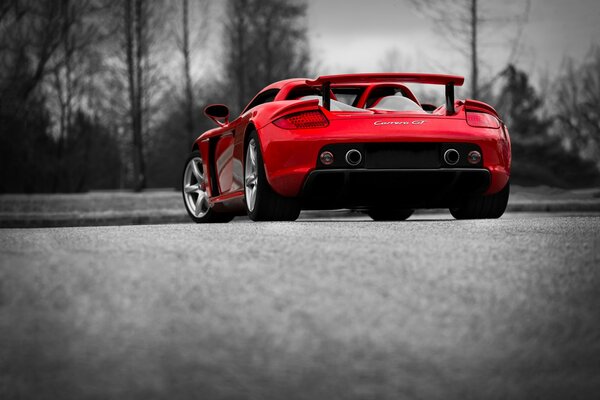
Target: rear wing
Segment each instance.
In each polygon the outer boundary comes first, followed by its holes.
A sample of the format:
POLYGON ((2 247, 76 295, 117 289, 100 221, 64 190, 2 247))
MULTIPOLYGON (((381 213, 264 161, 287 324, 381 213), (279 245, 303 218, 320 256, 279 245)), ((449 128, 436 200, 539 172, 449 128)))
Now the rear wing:
POLYGON ((454 103, 454 87, 463 85, 464 81, 464 77, 455 75, 433 74, 405 73, 365 73, 361 74, 348 74, 321 76, 313 80, 307 80, 306 84, 310 86, 322 86, 323 105, 328 111, 330 108, 330 94, 331 84, 339 84, 389 82, 416 83, 424 84, 441 85, 445 85, 446 110, 448 115, 455 114, 454 103))

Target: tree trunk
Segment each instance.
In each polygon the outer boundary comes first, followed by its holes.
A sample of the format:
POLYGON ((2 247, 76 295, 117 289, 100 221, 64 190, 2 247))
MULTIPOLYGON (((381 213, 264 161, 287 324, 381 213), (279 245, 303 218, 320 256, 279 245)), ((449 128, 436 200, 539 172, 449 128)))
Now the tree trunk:
POLYGON ((60 75, 60 70, 56 70, 54 73, 54 82, 59 108, 59 119, 58 128, 59 128, 57 141, 55 167, 53 173, 52 193, 55 193, 59 191, 59 187, 62 169, 63 150, 64 146, 66 125, 66 102, 64 98, 64 92, 62 82, 60 75))
POLYGON ((471 97, 475 99, 479 97, 478 88, 478 70, 477 37, 478 19, 477 4, 477 0, 471 0, 471 97))
POLYGON ((132 0, 125 0, 125 29, 126 39, 125 43, 126 49, 127 71, 129 90, 129 104, 130 102, 129 112, 132 136, 132 149, 133 171, 134 187, 137 188, 140 168, 137 138, 137 114, 136 75, 136 71, 133 51, 134 49, 134 24, 132 8, 132 0))
POLYGON ((246 97, 245 61, 245 44, 244 37, 246 33, 245 30, 245 23, 243 14, 240 14, 236 17, 238 18, 236 44, 234 51, 237 57, 236 74, 237 94, 238 92, 237 105, 241 113, 247 100, 246 97))
POLYGON ((265 20, 264 27, 265 33, 263 37, 264 42, 265 60, 265 73, 264 82, 273 82, 273 75, 272 71, 273 65, 273 50, 271 46, 271 38, 274 33, 272 27, 272 13, 268 13, 265 20))
POLYGON ((126 51, 129 90, 131 126, 133 143, 132 149, 133 169, 133 184, 134 190, 139 191, 145 188, 145 165, 143 156, 142 125, 142 70, 143 50, 142 27, 143 22, 142 5, 140 0, 125 0, 125 17, 126 51))
POLYGON ((193 106, 194 104, 190 65, 189 25, 189 0, 183 0, 183 48, 182 50, 184 58, 185 87, 186 105, 186 122, 187 142, 186 144, 189 148, 194 140, 194 127, 193 106))
POLYGON ((139 169, 134 188, 136 191, 140 191, 146 187, 145 164, 143 154, 143 107, 142 103, 143 93, 143 59, 145 42, 143 37, 145 25, 145 16, 142 9, 142 0, 136 0, 135 4, 136 38, 136 53, 135 57, 136 73, 137 80, 136 85, 137 90, 135 94, 136 108, 136 116, 135 114, 136 124, 134 134, 134 139, 139 169))
MULTIPOLYGON (((71 37, 72 32, 71 27, 74 22, 74 18, 71 8, 71 0, 64 0, 65 14, 65 25, 63 41, 65 55, 65 91, 66 99, 64 135, 65 135, 61 157, 64 157, 65 150, 67 154, 72 150, 68 147, 65 149, 65 144, 71 143, 72 138, 73 114, 73 54, 76 50, 71 37)), ((65 190, 70 191, 74 189, 70 178, 68 178, 65 190)), ((65 166, 62 165, 62 173, 65 178, 70 176, 71 171, 65 171, 65 166)), ((60 164, 65 164, 63 160, 60 160, 60 164)))
POLYGON ((68 180, 64 179, 68 173, 64 168, 64 162, 65 144, 69 137, 71 129, 72 103, 72 85, 71 81, 72 69, 71 61, 73 49, 70 44, 71 17, 70 12, 70 0, 62 0, 60 4, 61 32, 60 36, 64 60, 64 74, 61 78, 61 69, 57 69, 54 74, 56 87, 60 110, 59 131, 57 147, 57 156, 52 191, 57 193, 61 188, 66 191, 71 191, 70 185, 64 185, 68 180))

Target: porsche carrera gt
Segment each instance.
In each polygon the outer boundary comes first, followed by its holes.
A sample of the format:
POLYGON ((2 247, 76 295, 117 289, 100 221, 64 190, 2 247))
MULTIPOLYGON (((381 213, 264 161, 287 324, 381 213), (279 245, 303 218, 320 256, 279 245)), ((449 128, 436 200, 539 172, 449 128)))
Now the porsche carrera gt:
POLYGON ((464 77, 450 75, 402 73, 323 75, 315 79, 289 79, 271 84, 257 94, 237 118, 229 120, 229 108, 221 104, 207 106, 204 113, 217 124, 216 128, 202 133, 195 141, 184 166, 182 191, 186 210, 194 222, 225 222, 245 213, 254 221, 293 221, 306 209, 345 209, 362 210, 374 220, 395 221, 408 219, 416 208, 447 208, 456 219, 500 218, 506 210, 510 189, 511 146, 508 130, 495 109, 479 100, 455 100, 455 87, 464 84, 464 77), (445 100, 441 105, 422 104, 407 84, 437 85, 443 87, 445 100))

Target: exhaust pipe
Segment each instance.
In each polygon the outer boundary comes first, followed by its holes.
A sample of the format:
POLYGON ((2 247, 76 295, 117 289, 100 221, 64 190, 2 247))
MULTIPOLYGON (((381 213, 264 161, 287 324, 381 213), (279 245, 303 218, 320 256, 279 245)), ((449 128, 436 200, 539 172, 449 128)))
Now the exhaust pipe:
POLYGON ((455 165, 459 162, 460 158, 460 156, 459 152, 455 149, 451 148, 451 149, 446 150, 443 156, 445 162, 449 165, 455 165))
POLYGON ((361 152, 355 149, 351 149, 346 153, 345 158, 347 163, 352 166, 355 166, 361 163, 362 159, 362 155, 361 152))

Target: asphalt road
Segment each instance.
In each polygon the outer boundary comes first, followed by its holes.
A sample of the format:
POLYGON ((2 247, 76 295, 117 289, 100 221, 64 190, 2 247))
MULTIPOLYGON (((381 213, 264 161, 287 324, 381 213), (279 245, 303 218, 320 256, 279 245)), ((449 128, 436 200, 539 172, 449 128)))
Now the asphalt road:
POLYGON ((461 399, 597 399, 600 392, 600 216, 513 214, 496 221, 453 221, 444 215, 420 216, 403 223, 379 223, 357 219, 298 221, 294 223, 252 223, 244 220, 222 225, 168 225, 12 230, 0 230, 0 399, 8 399, 461 399))

